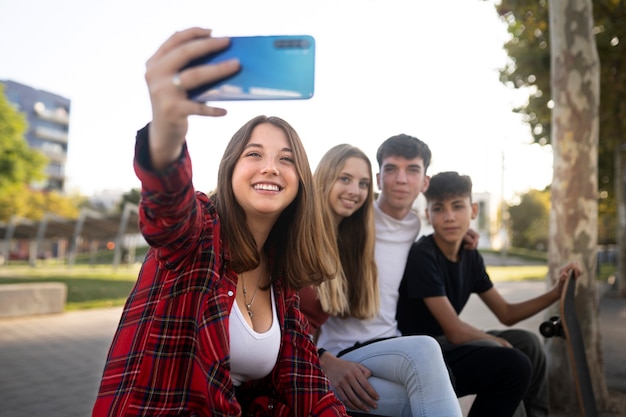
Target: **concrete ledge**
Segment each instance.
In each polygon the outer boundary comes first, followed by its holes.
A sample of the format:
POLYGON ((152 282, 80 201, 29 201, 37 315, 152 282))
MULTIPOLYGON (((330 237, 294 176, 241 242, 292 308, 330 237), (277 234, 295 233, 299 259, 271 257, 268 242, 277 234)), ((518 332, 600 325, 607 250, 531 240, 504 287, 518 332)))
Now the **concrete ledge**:
POLYGON ((63 283, 20 283, 16 284, 0 284, 0 318, 59 313, 63 313, 67 295, 67 285, 63 283))

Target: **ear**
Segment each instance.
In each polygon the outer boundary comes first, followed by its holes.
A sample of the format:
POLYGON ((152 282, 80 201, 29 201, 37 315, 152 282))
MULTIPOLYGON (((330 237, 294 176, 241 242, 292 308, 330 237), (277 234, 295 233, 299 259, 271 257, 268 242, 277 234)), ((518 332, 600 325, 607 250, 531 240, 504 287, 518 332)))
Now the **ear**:
POLYGON ((425 217, 429 224, 433 224, 432 223, 430 220, 428 205, 427 203, 427 207, 425 209, 425 217))
POLYGON ((421 191, 422 193, 427 191, 428 188, 430 183, 430 176, 425 176, 423 186, 421 191))
POLYGON ((382 190, 382 188, 380 180, 380 173, 376 173, 376 179, 378 190, 382 190))
POLYGON ((477 202, 475 202, 471 204, 472 212, 471 218, 472 220, 476 218, 478 214, 479 210, 479 207, 477 202))

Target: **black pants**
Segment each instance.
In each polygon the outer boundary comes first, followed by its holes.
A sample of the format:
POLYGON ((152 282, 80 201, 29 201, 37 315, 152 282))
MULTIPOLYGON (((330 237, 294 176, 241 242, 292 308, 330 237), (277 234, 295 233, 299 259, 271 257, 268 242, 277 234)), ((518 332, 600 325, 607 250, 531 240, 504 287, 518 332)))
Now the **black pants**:
POLYGON ((457 396, 460 397, 471 394, 477 395, 469 412, 469 417, 490 416, 506 417, 512 416, 523 398, 530 383, 532 372, 531 362, 527 356, 518 349, 501 347, 476 345, 454 345, 443 342, 442 349, 444 357, 454 377, 457 396))
POLYGON ((524 353, 530 361, 532 366, 532 374, 529 386, 524 397, 523 404, 525 413, 520 410, 514 414, 516 417, 520 416, 537 417, 548 417, 549 411, 549 393, 547 369, 547 361, 544 346, 539 337, 533 333, 523 329, 508 329, 504 330, 490 330, 487 333, 500 337, 506 340, 516 349, 524 353))

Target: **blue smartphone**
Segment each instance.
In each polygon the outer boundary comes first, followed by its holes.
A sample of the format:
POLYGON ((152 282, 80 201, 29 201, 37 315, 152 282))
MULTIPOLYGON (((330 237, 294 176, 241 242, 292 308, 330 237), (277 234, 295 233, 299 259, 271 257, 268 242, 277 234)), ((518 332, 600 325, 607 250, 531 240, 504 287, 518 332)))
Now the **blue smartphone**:
POLYGON ((234 100, 287 100, 310 99, 314 93, 315 55, 315 39, 309 35, 287 35, 283 36, 266 36, 232 37, 228 48, 192 61, 188 66, 216 63, 233 58, 238 58, 242 66, 239 72, 223 80, 188 91, 189 98, 200 102, 234 100))

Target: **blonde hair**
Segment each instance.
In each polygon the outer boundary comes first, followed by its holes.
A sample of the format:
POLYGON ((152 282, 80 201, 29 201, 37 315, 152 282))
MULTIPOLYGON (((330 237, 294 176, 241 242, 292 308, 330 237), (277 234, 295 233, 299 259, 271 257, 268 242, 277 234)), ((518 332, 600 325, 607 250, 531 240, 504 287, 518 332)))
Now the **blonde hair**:
POLYGON ((344 317, 349 316, 361 319, 373 318, 378 312, 380 304, 377 271, 374 255, 375 236, 374 232, 373 183, 371 163, 365 153, 358 148, 347 144, 340 144, 327 151, 320 161, 314 173, 317 198, 322 203, 322 210, 324 226, 328 235, 335 244, 333 246, 341 262, 334 279, 322 283, 318 288, 318 296, 324 311, 331 315, 344 317), (370 181, 366 200, 362 206, 350 216, 342 219, 338 227, 335 226, 335 215, 328 201, 330 193, 348 158, 359 158, 366 162, 369 169, 370 181))

